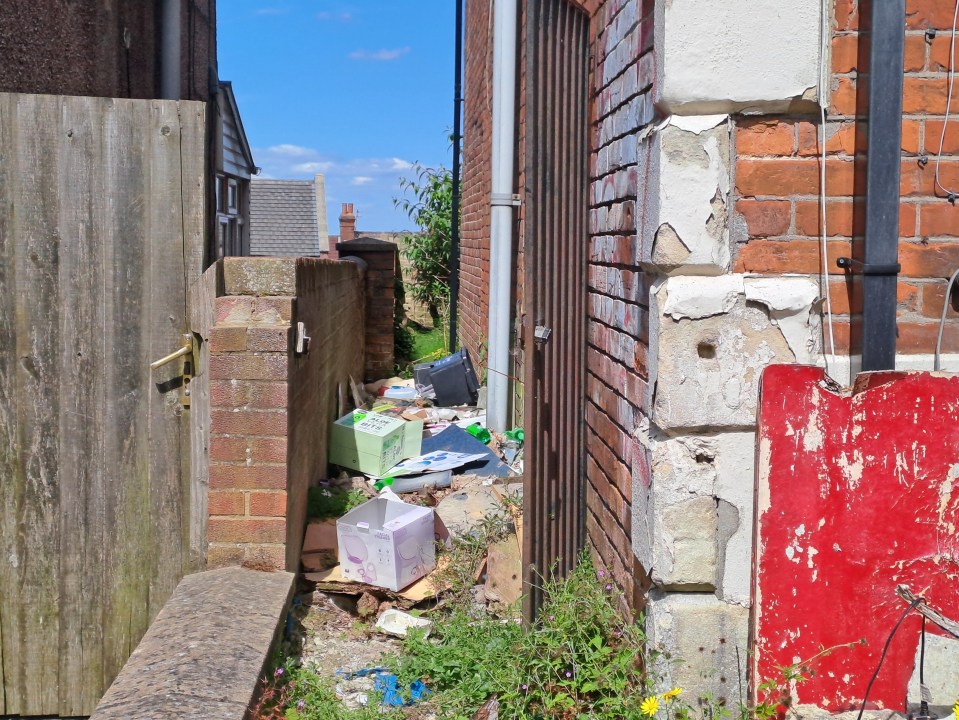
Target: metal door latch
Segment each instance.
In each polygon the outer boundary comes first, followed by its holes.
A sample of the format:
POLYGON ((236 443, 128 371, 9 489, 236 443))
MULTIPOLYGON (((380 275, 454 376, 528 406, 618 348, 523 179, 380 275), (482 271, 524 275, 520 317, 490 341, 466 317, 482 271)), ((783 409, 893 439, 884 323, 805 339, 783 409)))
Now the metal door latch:
POLYGON ((190 399, 190 385, 194 372, 193 368, 194 352, 193 340, 191 334, 184 334, 183 339, 183 344, 181 348, 150 364, 151 370, 155 370, 180 358, 184 358, 181 375, 182 381, 180 388, 180 403, 185 408, 189 408, 191 404, 190 399))
POLYGON ((552 332, 551 328, 541 325, 537 325, 534 329, 534 340, 539 345, 545 345, 550 339, 552 332))

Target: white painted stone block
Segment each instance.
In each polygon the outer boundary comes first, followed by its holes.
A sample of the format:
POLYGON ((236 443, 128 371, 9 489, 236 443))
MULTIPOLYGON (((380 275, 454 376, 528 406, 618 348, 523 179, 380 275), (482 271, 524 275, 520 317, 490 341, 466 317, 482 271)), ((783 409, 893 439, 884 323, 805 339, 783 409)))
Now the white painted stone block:
POLYGON ((634 478, 633 549, 643 568, 652 568, 652 580, 658 587, 676 590, 714 590, 717 596, 728 602, 749 606, 751 566, 755 433, 746 432, 670 437, 659 435, 651 437, 646 422, 638 432, 638 440, 649 452, 651 481, 647 487, 639 477, 634 478))
POLYGON ((641 243, 641 261, 656 266, 661 272, 716 275, 729 271, 730 247, 728 224, 730 180, 730 123, 727 115, 712 115, 698 118, 672 117, 652 130, 650 135, 640 140, 640 172, 647 189, 643 196, 642 226, 639 231, 641 243))
POLYGON ((816 107, 820 74, 822 0, 672 0, 656 3, 656 46, 659 63, 658 104, 672 114, 695 115, 720 112, 774 113, 816 107))
POLYGON ((777 277, 774 282, 742 275, 714 277, 670 277, 652 289, 650 319, 651 391, 652 423, 670 434, 692 429, 703 431, 750 429, 755 425, 759 380, 763 368, 772 363, 816 363, 821 345, 821 325, 818 310, 818 284, 808 277, 777 277))
POLYGON ((661 674, 664 688, 681 687, 690 701, 705 693, 711 693, 716 700, 726 700, 729 707, 736 707, 740 697, 740 678, 745 679, 748 663, 748 609, 724 603, 710 594, 674 593, 653 592, 650 597, 647 608, 647 632, 652 645, 669 653, 672 661, 664 660, 656 664, 656 670, 661 674))

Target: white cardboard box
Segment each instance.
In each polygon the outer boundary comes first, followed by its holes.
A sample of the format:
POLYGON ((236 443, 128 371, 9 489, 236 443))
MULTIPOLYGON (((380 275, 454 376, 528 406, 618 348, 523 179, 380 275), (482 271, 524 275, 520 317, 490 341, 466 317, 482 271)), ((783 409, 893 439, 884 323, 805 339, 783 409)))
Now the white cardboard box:
POLYGON ((435 566, 434 510, 378 496, 355 508, 337 521, 338 556, 342 574, 347 579, 398 591, 432 571, 435 566))

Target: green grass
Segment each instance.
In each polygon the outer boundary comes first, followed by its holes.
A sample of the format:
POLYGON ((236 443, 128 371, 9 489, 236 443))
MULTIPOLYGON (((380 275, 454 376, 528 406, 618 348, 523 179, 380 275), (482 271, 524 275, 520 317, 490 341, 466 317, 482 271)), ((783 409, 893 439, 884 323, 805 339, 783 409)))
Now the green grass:
POLYGON ((435 354, 440 357, 446 353, 446 333, 443 327, 436 327, 428 331, 413 330, 413 337, 414 339, 412 356, 415 362, 429 358, 435 354))
POLYGON ((366 501, 367 497, 358 489, 345 490, 333 487, 311 487, 308 492, 308 503, 307 514, 309 518, 314 519, 339 518, 354 508, 366 501))

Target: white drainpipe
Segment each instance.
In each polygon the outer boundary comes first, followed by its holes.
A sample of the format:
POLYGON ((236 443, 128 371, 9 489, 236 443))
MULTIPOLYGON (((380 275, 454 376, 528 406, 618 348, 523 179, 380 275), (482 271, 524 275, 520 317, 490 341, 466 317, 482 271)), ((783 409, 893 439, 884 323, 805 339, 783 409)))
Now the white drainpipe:
POLYGON ((517 0, 494 0, 493 41, 491 203, 489 296, 488 368, 487 379, 488 392, 487 421, 489 428, 495 431, 507 430, 510 349, 513 210, 515 131, 515 92, 516 78, 517 0))

